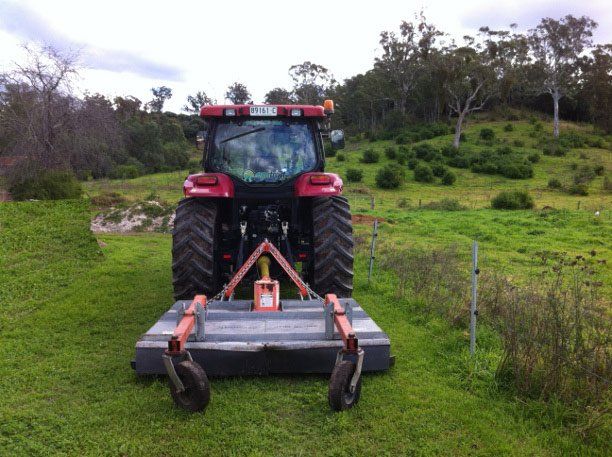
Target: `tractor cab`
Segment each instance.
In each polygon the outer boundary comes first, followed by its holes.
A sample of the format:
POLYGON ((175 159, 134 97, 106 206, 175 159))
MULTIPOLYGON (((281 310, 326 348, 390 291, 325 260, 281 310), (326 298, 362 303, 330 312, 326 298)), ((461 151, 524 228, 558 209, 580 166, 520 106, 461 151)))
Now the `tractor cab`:
POLYGON ((344 146, 344 136, 342 130, 336 130, 330 136, 329 119, 333 111, 333 101, 327 100, 325 106, 277 105, 245 105, 203 106, 200 115, 207 121, 208 129, 205 133, 203 162, 205 173, 220 173, 230 176, 235 183, 257 186, 283 184, 304 173, 324 171, 325 156, 323 139, 329 137, 332 141, 331 148, 338 149, 344 146))

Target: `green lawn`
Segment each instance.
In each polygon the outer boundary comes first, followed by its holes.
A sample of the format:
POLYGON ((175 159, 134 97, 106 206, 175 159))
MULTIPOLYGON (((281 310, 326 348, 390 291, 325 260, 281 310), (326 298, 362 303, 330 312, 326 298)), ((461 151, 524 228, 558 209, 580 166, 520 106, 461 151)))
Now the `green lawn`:
MULTIPOLYGON (((99 237, 107 245, 100 249, 87 228, 89 211, 81 202, 0 204, 0 338, 3 355, 0 359, 0 455, 367 455, 605 455, 609 449, 603 436, 587 445, 562 425, 554 413, 535 402, 522 402, 497 389, 489 378, 466 379, 466 334, 435 318, 425 318, 414 303, 395 299, 393 277, 377 270, 375 286, 365 283, 365 256, 357 256, 356 298, 390 336, 397 363, 388 373, 364 376, 361 402, 355 409, 339 414, 330 412, 326 400, 327 378, 315 376, 216 379, 212 381, 212 401, 205 414, 190 414, 173 407, 164 379, 137 379, 129 366, 135 341, 171 304, 170 236, 157 234, 99 237)), ((535 214, 482 211, 455 213, 417 211, 402 213, 381 228, 381 240, 435 239, 433 229, 438 228, 440 242, 466 243, 478 234, 490 253, 495 246, 508 265, 520 264, 529 254, 516 252, 516 246, 576 249, 602 240, 609 243, 609 224, 595 225, 585 213, 560 213, 554 221, 535 214), (517 226, 544 230, 546 238, 515 234, 517 226), (572 236, 574 225, 580 237, 572 236)), ((498 342, 485 328, 479 336, 482 351, 495 354, 498 342)), ((357 231, 366 233, 370 228, 360 225, 357 231)), ((601 246, 609 257, 609 245, 601 246)))

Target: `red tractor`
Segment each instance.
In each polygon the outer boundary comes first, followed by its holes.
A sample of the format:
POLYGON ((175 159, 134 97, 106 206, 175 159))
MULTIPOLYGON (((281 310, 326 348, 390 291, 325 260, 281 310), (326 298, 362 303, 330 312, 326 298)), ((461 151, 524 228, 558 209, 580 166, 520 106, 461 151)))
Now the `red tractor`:
POLYGON ((183 185, 184 198, 179 202, 174 221, 172 263, 175 303, 137 343, 133 367, 139 375, 168 373, 172 397, 179 406, 192 411, 204 410, 210 398, 208 376, 255 375, 294 373, 331 373, 328 396, 330 405, 335 411, 351 408, 360 398, 362 372, 387 370, 392 362, 389 338, 351 297, 353 289, 353 244, 351 214, 347 199, 341 196, 343 184, 338 175, 324 172, 325 159, 324 142, 328 138, 332 148, 344 148, 344 133, 340 130, 329 130, 334 103, 327 99, 323 106, 291 105, 230 105, 202 107, 200 114, 209 126, 199 139, 204 145, 203 172, 188 176, 183 185), (253 282, 253 299, 239 299, 234 296, 238 285, 243 279, 253 282), (296 287, 294 299, 280 295, 280 279, 289 279, 296 287))
POLYGON ((329 131, 329 118, 333 112, 333 103, 329 99, 324 107, 292 105, 266 106, 245 105, 203 106, 200 115, 208 124, 203 157, 204 172, 189 176, 184 185, 184 199, 178 204, 173 235, 173 282, 176 299, 188 299, 200 292, 213 297, 240 267, 248 255, 265 239, 271 241, 291 263, 300 262, 303 279, 319 294, 333 293, 340 297, 351 297, 353 286, 353 245, 350 207, 346 199, 341 196, 343 183, 338 175, 325 172, 324 138, 329 137, 333 149, 345 147, 342 130, 329 131))

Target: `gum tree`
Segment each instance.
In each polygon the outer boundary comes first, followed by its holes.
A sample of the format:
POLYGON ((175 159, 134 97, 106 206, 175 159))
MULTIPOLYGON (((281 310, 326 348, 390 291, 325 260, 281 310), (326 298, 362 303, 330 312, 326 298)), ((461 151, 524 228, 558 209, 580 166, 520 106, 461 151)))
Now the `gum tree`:
POLYGON ((558 139, 559 133, 559 100, 574 91, 579 77, 581 56, 584 50, 591 46, 593 30, 597 27, 597 23, 585 15, 579 18, 569 15, 559 20, 544 18, 537 27, 529 31, 529 43, 535 61, 536 85, 539 93, 548 93, 552 96, 554 117, 553 124, 553 136, 558 139))

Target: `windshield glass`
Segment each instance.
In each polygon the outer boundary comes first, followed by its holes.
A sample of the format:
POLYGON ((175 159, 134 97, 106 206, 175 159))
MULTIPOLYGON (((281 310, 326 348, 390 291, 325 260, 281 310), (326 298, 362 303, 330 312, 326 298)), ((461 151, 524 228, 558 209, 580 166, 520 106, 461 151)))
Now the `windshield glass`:
POLYGON ((217 171, 232 175, 247 182, 260 183, 281 182, 303 172, 312 170, 316 164, 316 151, 311 124, 294 122, 283 120, 230 120, 217 125, 213 142, 211 163, 213 168, 217 171))

